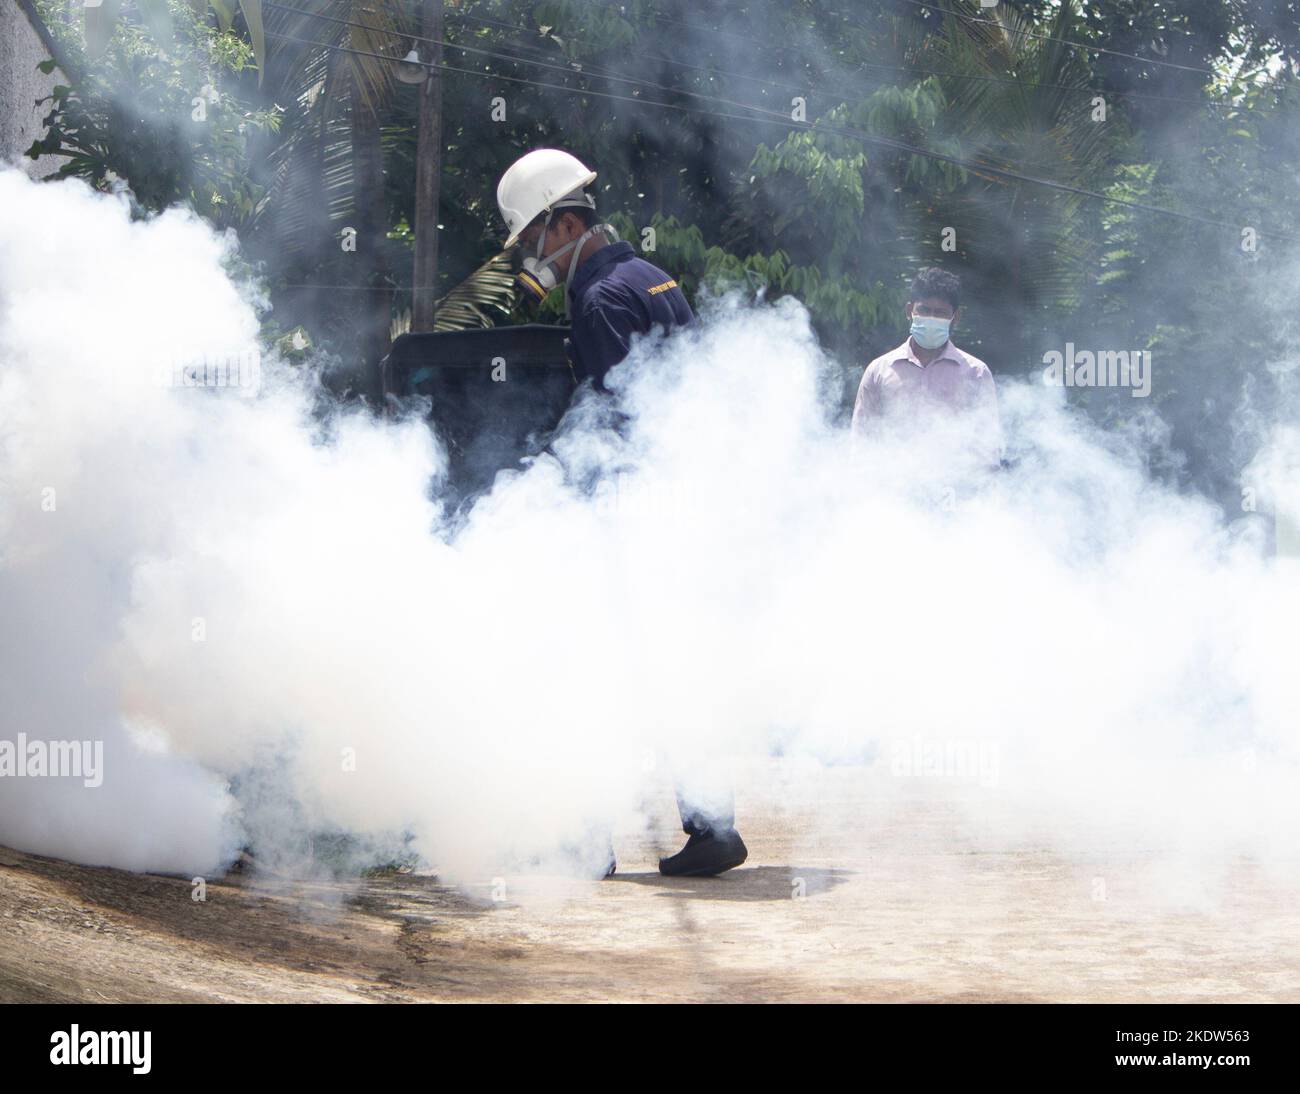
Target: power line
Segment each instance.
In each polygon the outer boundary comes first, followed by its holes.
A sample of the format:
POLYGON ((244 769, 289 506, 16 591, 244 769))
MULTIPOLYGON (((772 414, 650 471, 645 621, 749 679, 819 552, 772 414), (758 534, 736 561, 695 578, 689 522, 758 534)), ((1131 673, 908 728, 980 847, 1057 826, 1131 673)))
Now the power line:
MULTIPOLYGON (((722 98, 715 93, 703 93, 684 88, 623 76, 603 70, 598 66, 589 66, 585 69, 578 66, 557 64, 479 48, 462 46, 444 39, 435 40, 422 36, 394 31, 397 36, 414 41, 437 44, 469 53, 476 53, 512 63, 521 63, 560 72, 566 75, 583 75, 591 71, 607 79, 639 87, 647 87, 677 95, 683 95, 735 107, 740 109, 768 113, 772 116, 784 120, 785 111, 768 111, 764 108, 748 103, 722 98)), ((268 0, 268 6, 310 17, 319 18, 342 25, 353 26, 374 31, 386 29, 362 23, 284 5, 268 0)), ((891 68, 896 66, 869 66, 891 68)), ((1062 85, 1065 90, 1075 90, 1062 85)), ((537 86, 559 86, 541 84, 537 86)), ((513 27, 520 30, 525 28, 513 27)))
MULTIPOLYGON (((979 176, 992 176, 1051 189, 1103 202, 1202 224, 1239 231, 1242 226, 1200 215, 1107 195, 1088 189, 919 147, 896 139, 818 123, 796 121, 784 113, 744 104, 734 104, 767 116, 762 118, 709 110, 678 103, 669 103, 524 78, 420 60, 421 67, 534 86, 570 93, 749 123, 766 121, 796 130, 817 132, 884 147, 960 167, 979 176)), ((310 46, 395 62, 402 59, 393 56, 268 32, 266 36, 310 46)), ((1271 232, 1260 232, 1288 242, 1300 242, 1295 238, 1271 232)), ((565 70, 570 75, 580 74, 565 70)))
MULTIPOLYGON (((913 154, 943 160, 970 170, 1000 173, 1006 177, 1057 188, 1113 204, 1126 204, 1170 215, 1193 219, 1191 215, 1140 203, 1133 203, 1080 188, 1073 188, 1053 180, 1041 179, 986 164, 975 166, 970 162, 895 141, 893 147, 909 150, 913 154)), ((649 87, 659 90, 720 103, 766 115, 785 124, 788 119, 784 111, 773 111, 751 104, 722 98, 712 93, 706 94, 679 87, 626 77, 611 73, 601 73, 597 67, 596 72, 604 78, 640 87, 649 87)), ((520 57, 474 47, 465 47, 440 39, 439 44, 467 52, 477 53, 512 63, 522 63, 561 72, 565 75, 585 75, 584 69, 520 57)), ((312 17, 324 18, 330 21, 372 30, 383 30, 373 26, 286 6, 272 2, 270 6, 312 17)), ((839 133, 854 139, 883 143, 893 139, 853 131, 839 130, 815 125, 810 127, 824 132, 839 133)), ((675 104, 660 103, 633 97, 625 97, 583 89, 583 93, 619 100, 675 108, 675 104)), ((533 81, 496 74, 497 78, 510 79, 545 87, 552 87, 571 92, 577 90, 562 85, 533 81)), ((399 34, 399 36, 429 43, 435 40, 415 35, 399 34)), ((736 116, 701 110, 700 114, 734 118, 736 116)), ((1205 223, 1228 227, 1222 222, 1200 218, 1205 223)), ((476 75, 484 75, 474 70, 463 70, 476 75)))
MULTIPOLYGON (((596 65, 563 65, 475 47, 394 30, 395 35, 414 42, 437 44, 466 53, 474 53, 514 63, 522 63, 578 76, 589 71, 615 81, 673 93, 703 98, 744 109, 758 109, 749 104, 721 98, 716 95, 619 75, 596 65)), ((938 70, 864 62, 859 67, 926 74, 947 78, 988 82, 1019 87, 1040 87, 1095 95, 1101 92, 1093 88, 1015 80, 988 75, 955 73, 938 70)), ((766 86, 811 93, 811 89, 801 85, 787 84, 723 70, 712 70, 667 58, 650 55, 652 59, 684 68, 753 81, 766 86)), ((288 6, 267 0, 267 7, 371 31, 382 31, 386 28, 288 6)), ((1135 92, 1114 91, 1107 93, 1119 97, 1148 99, 1218 107, 1235 105, 1203 100, 1162 96, 1150 96, 1135 92)), ((858 93, 832 87, 824 90, 835 96, 861 104, 863 100, 851 98, 858 93)), ((518 30, 527 28, 492 20, 493 25, 518 30)), ((888 81, 874 80, 879 86, 888 86, 888 81)))
MULTIPOLYGON (((1137 61, 1146 64, 1211 75, 1218 75, 1212 69, 1200 66, 1189 66, 1124 52, 1107 48, 1036 33, 1028 30, 1021 30, 1016 32, 1038 39, 1055 42, 1076 48, 1137 61)), ((999 20, 979 18, 954 9, 943 8, 923 0, 904 0, 915 6, 935 11, 955 17, 969 23, 995 26, 1005 30, 1005 26, 999 20)))
MULTIPOLYGON (((703 26, 699 23, 687 22, 659 12, 651 7, 650 12, 654 17, 687 29, 739 39, 776 52, 789 51, 791 45, 775 45, 747 35, 738 34, 734 31, 724 30, 720 27, 703 26)), ((1187 65, 1176 65, 1169 61, 1159 61, 1149 57, 1141 57, 1133 53, 1124 53, 1115 49, 1107 49, 1098 45, 1087 45, 1029 31, 1022 31, 1027 36, 1070 45, 1080 49, 1091 49, 1096 52, 1107 53, 1154 65, 1165 65, 1171 68, 1184 69, 1187 65)), ((974 77, 961 73, 947 73, 930 69, 918 69, 897 65, 875 65, 865 62, 867 68, 882 68, 897 71, 929 71, 933 75, 940 75, 954 79, 997 79, 997 83, 1013 83, 1023 87, 1061 87, 1061 90, 1070 91, 1075 89, 1061 84, 1039 84, 1017 81, 1003 81, 994 77, 974 77)), ((964 19, 968 22, 987 23, 992 26, 1003 26, 997 19, 986 19, 978 18, 931 4, 922 3, 918 0, 906 0, 907 3, 952 15, 964 19)), ((1120 95, 1173 103, 1187 103, 1200 104, 1202 100, 1160 95, 1144 95, 1139 92, 1111 91, 1109 95, 1120 95)), ((865 30, 871 30, 865 24, 854 19, 844 18, 846 25, 865 30)), ((1216 75, 1213 69, 1196 68, 1191 70, 1216 75)), ((589 0, 590 5, 601 6, 597 0, 589 0)), ((474 19, 478 18, 465 13, 461 17, 474 19)))
MULTIPOLYGON (((1100 89, 1055 83, 1028 81, 985 74, 960 73, 908 65, 891 65, 874 62, 861 62, 858 67, 905 73, 932 75, 948 79, 995 83, 1025 88, 1043 88, 1097 94, 1102 93, 1100 89)), ((1234 109, 1238 104, 1209 98, 1196 99, 1187 97, 1156 95, 1135 91, 1109 90, 1104 94, 1122 98, 1234 109)), ((682 68, 704 71, 796 91, 806 90, 803 85, 785 84, 724 69, 708 69, 673 59, 651 54, 647 58, 682 68)), ((655 18, 698 31, 735 38, 772 50, 787 51, 795 47, 773 45, 753 37, 668 17, 652 9, 655 18)), ((518 31, 530 31, 527 27, 473 15, 467 12, 448 12, 454 17, 518 31)), ((863 23, 845 19, 849 26, 867 29, 863 23)), ((828 88, 832 94, 845 95, 841 88, 828 88)), ((415 41, 429 41, 412 36, 415 41)))
POLYGON ((690 29, 706 31, 713 34, 734 39, 756 45, 765 50, 773 52, 788 52, 796 48, 796 46, 772 43, 751 36, 716 28, 706 27, 673 17, 649 7, 649 11, 657 20, 690 29))
MULTIPOLYGON (((987 74, 963 73, 905 65, 891 65, 875 62, 860 62, 859 67, 852 75, 857 75, 864 67, 908 74, 926 75, 955 80, 991 83, 1020 88, 1041 88, 1067 91, 1090 95, 1104 94, 1112 97, 1232 109, 1238 108, 1235 103, 1207 98, 1197 99, 1193 98, 1155 95, 1135 91, 1107 90, 1086 86, 1024 80, 987 74)), ((650 54, 648 58, 676 66, 791 90, 812 92, 812 86, 785 84, 724 69, 710 69, 650 54)), ((830 87, 818 91, 828 91, 833 95, 849 100, 850 96, 842 88, 830 87)), ((891 81, 876 79, 878 85, 888 85, 891 81)))
POLYGON ((359 286, 336 283, 286 283, 279 286, 280 289, 326 289, 352 291, 396 292, 409 292, 414 291, 414 286, 407 284, 381 285, 372 286, 366 285, 359 286))
MULTIPOLYGON (((662 84, 649 80, 619 75, 599 66, 582 66, 549 62, 481 48, 461 45, 444 39, 435 39, 393 31, 395 36, 407 40, 439 45, 467 53, 477 54, 512 63, 520 63, 575 76, 594 74, 613 81, 706 100, 745 109, 765 109, 746 103, 722 98, 714 92, 701 92, 678 86, 662 84)), ((287 6, 269 0, 264 6, 376 32, 385 30, 372 25, 287 6)), ((806 91, 805 87, 794 85, 784 85, 787 89, 806 91)), ((759 81, 772 86, 783 86, 769 81, 759 81)))

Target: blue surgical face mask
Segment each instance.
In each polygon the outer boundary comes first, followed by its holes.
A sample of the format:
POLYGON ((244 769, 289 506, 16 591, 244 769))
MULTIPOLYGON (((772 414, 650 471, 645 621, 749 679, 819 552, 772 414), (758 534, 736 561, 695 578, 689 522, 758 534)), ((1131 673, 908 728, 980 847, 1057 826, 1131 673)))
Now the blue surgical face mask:
POLYGON ((951 319, 921 316, 913 314, 910 333, 920 347, 931 350, 941 348, 949 339, 951 319))

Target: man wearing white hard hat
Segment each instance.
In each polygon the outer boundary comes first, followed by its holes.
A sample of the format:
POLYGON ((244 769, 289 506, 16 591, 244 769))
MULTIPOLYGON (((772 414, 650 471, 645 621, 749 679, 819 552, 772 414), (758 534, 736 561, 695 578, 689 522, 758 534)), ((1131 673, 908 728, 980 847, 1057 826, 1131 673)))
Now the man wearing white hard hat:
POLYGON ((525 294, 540 302, 563 278, 566 308, 572 322, 571 341, 577 376, 602 389, 606 373, 628 355, 634 335, 686 325, 693 321, 693 313, 674 277, 636 255, 631 243, 620 242, 612 226, 597 222, 594 199, 585 190, 598 176, 569 153, 555 149, 537 149, 517 160, 503 175, 497 187, 498 206, 510 232, 506 247, 520 244, 526 257, 516 283, 525 294))
MULTIPOLYGON (((506 246, 521 245, 525 255, 517 285, 539 302, 564 278, 567 311, 572 322, 571 341, 577 376, 603 390, 606 373, 629 355, 633 336, 690 324, 694 316, 675 278, 636 255, 630 243, 620 241, 612 228, 597 221, 594 200, 586 191, 597 175, 566 151, 539 148, 526 154, 507 170, 498 184, 497 201, 510 233, 506 246)), ((659 861, 661 873, 679 876, 712 876, 744 863, 748 852, 734 825, 734 802, 724 783, 699 770, 678 783, 678 805, 688 842, 680 852, 659 861)), ((605 876, 614 872, 612 854, 605 876)))

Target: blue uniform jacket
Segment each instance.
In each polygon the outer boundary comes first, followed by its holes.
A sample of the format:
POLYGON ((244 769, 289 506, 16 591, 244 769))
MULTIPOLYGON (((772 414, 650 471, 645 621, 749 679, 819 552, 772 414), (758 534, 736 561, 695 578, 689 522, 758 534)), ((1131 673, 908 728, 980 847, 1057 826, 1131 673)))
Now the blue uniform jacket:
POLYGON ((645 334, 658 327, 667 330, 693 322, 693 314, 677 282, 658 267, 636 256, 632 245, 625 241, 604 246, 578 268, 570 288, 571 340, 578 381, 590 378, 601 388, 606 373, 629 354, 633 333, 645 334))

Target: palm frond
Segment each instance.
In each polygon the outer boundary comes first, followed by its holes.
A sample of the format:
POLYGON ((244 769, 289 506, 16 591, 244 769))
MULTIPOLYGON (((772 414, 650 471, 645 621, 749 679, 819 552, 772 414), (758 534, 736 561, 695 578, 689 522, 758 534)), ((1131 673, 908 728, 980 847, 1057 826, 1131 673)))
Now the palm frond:
POLYGON ((395 64, 385 58, 399 59, 414 27, 413 17, 398 0, 298 0, 299 12, 277 7, 266 19, 268 29, 282 36, 275 51, 281 86, 301 91, 307 70, 324 54, 334 54, 340 67, 340 87, 357 86, 367 109, 376 114, 391 98, 395 83, 395 64), (340 52, 344 49, 362 51, 358 53, 340 52))
POLYGON ((493 310, 508 314, 514 299, 514 282, 510 252, 503 251, 490 258, 439 300, 435 306, 435 331, 460 330, 494 326, 491 314, 493 310))
MULTIPOLYGON (((1034 24, 1019 13, 1001 6, 995 35, 975 34, 954 20, 937 51, 952 78, 943 79, 947 121, 971 157, 992 164, 1015 164, 1028 173, 1087 188, 1105 175, 1116 129, 1096 124, 1091 117, 1093 93, 1085 59, 1056 42, 1029 35, 1034 24)), ((941 216, 961 221, 966 240, 988 255, 1000 248, 1014 252, 1020 281, 1037 300, 1058 302, 1073 296, 1094 246, 1078 197, 985 178, 976 180, 944 204, 941 216)), ((1049 29, 1053 38, 1069 37, 1074 13, 1073 0, 1063 0, 1049 29)))
MULTIPOLYGON (((486 328, 495 326, 493 312, 509 315, 514 297, 514 284, 510 252, 503 251, 490 258, 436 302, 434 330, 438 332, 486 328)), ((394 338, 410 331, 411 312, 407 309, 393 319, 392 334, 394 338)))
POLYGON ((273 9, 267 16, 268 29, 281 36, 273 51, 272 92, 279 101, 290 103, 282 129, 283 139, 271 154, 275 175, 268 211, 277 245, 290 255, 309 250, 321 231, 336 232, 354 213, 356 202, 356 150, 351 122, 354 105, 350 89, 356 86, 362 105, 377 115, 389 105, 393 88, 393 65, 376 57, 359 57, 326 47, 343 46, 397 56, 412 19, 396 0, 297 0, 302 12, 273 9), (325 46, 285 42, 284 38, 307 39, 325 46), (377 29, 367 30, 348 26, 348 22, 364 22, 377 29), (347 22, 335 22, 305 14, 307 10, 347 22), (353 35, 362 35, 367 40, 360 44, 353 35))

